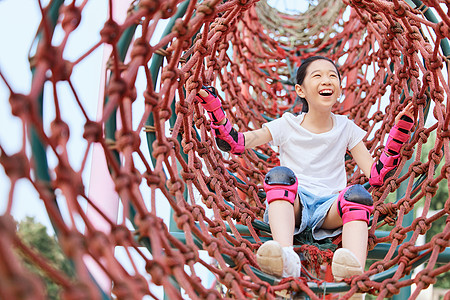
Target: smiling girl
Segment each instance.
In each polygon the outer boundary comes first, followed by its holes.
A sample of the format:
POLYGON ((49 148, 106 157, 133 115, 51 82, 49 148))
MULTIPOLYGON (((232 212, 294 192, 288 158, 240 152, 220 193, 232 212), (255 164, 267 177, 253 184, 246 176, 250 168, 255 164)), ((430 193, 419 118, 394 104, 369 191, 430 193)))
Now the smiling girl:
POLYGON ((274 168, 267 173, 264 183, 266 194, 266 211, 263 219, 270 224, 273 240, 263 244, 257 251, 257 261, 262 271, 280 277, 300 276, 301 266, 299 257, 293 249, 293 237, 308 228, 312 231, 313 237, 318 240, 342 234, 342 247, 334 253, 332 270, 336 281, 363 273, 367 254, 368 224, 373 208, 372 196, 360 185, 347 186, 345 166, 345 154, 349 151, 362 172, 369 178, 372 185, 380 185, 388 174, 397 166, 400 160, 399 153, 401 147, 409 139, 409 130, 414 126, 412 104, 407 105, 396 119, 395 125, 392 129, 383 154, 378 162, 374 162, 363 141, 366 132, 360 128, 345 116, 332 113, 332 108, 341 94, 341 76, 336 66, 330 59, 320 56, 314 56, 304 60, 297 72, 296 93, 308 107, 297 116, 287 112, 280 118, 265 124, 259 129, 242 133, 236 131, 226 117, 214 88, 205 88, 200 91, 197 98, 209 114, 217 144, 221 150, 241 154, 247 149, 268 143, 279 147, 280 166, 274 168))

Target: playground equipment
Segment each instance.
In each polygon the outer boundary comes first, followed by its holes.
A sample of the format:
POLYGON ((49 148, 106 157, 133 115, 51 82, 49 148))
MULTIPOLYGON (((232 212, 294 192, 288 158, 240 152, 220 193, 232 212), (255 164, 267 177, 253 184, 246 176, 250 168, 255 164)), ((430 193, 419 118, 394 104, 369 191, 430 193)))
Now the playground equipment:
MULTIPOLYGON (((125 21, 119 22, 113 16, 114 4, 110 1, 110 13, 96 43, 75 61, 65 60, 66 42, 83 19, 84 2, 53 0, 42 11, 42 21, 38 30, 36 48, 30 60, 33 77, 29 92, 21 95, 0 71, 0 75, 10 91, 10 113, 22 121, 24 136, 22 150, 8 154, 0 143, 0 164, 11 182, 7 208, 0 218, 0 297, 6 299, 43 299, 45 288, 35 275, 26 270, 14 253, 17 248, 31 258, 61 289, 61 299, 109 299, 113 295, 118 299, 158 298, 153 287, 162 286, 168 299, 275 298, 282 291, 315 299, 340 292, 347 298, 357 292, 374 294, 380 299, 398 294, 415 284, 409 296, 413 299, 450 268, 450 198, 434 216, 427 216, 438 188, 448 190, 450 175, 450 119, 448 66, 450 27, 449 6, 441 1, 377 0, 319 1, 306 12, 295 16, 280 13, 264 1, 242 0, 170 1, 144 0, 131 2, 125 21), (346 165, 349 184, 365 184, 374 198, 375 208, 369 231, 369 258, 377 259, 364 274, 341 283, 327 282, 327 265, 340 238, 320 243, 303 234, 297 241, 305 266, 302 277, 281 280, 262 273, 256 264, 255 251, 270 235, 270 229, 261 220, 264 209, 264 195, 261 191, 264 175, 278 163, 276 150, 267 145, 239 156, 222 153, 215 144, 207 115, 194 98, 202 84, 216 86, 228 118, 243 131, 256 128, 287 111, 300 112, 294 91, 295 71, 303 58, 317 54, 327 56, 336 61, 343 76, 344 99, 334 107, 337 113, 346 114, 368 133, 364 140, 374 157, 379 156, 396 115, 406 104, 412 102, 419 115, 410 141, 402 150, 403 159, 396 173, 379 188, 370 187, 365 177, 349 156, 346 165), (11 215, 18 180, 30 181, 43 202, 64 253, 73 262, 76 278, 68 278, 17 237, 11 215), (76 66, 102 45, 112 48, 107 66, 105 92, 99 119, 90 118, 83 108, 90 99, 81 99, 71 81, 76 66), (84 119, 84 142, 77 151, 85 154, 80 166, 71 163, 68 145, 73 130, 59 112, 66 99, 56 89, 57 84, 68 85, 84 119), (106 164, 111 185, 101 186, 105 194, 113 191, 118 197, 96 198, 87 192, 88 157, 95 145, 106 164), (444 230, 422 245, 415 245, 418 239, 440 218, 446 219, 444 230), (51 93, 52 121, 43 115, 43 93, 51 93), (113 252, 120 245, 132 267, 127 270, 113 252), (159 42, 150 44, 157 26, 169 19, 159 42), (432 133, 437 138, 424 161, 420 158, 432 133), (64 37, 58 45, 52 40, 55 28, 64 31, 64 37), (170 220, 166 223, 161 214, 163 205, 170 207, 170 220), (201 278, 205 273, 214 278, 217 284, 207 286, 201 278), (412 278, 410 272, 425 261, 425 268, 412 278), (422 215, 414 215, 414 208, 423 206, 422 215), (54 166, 48 163, 48 155, 56 158, 54 166), (61 212, 60 203, 67 205, 67 214, 61 212), (145 87, 139 88, 138 79, 143 79, 145 87), (98 282, 106 279, 106 287, 98 282)), ((101 168, 95 159, 91 166, 101 168)))

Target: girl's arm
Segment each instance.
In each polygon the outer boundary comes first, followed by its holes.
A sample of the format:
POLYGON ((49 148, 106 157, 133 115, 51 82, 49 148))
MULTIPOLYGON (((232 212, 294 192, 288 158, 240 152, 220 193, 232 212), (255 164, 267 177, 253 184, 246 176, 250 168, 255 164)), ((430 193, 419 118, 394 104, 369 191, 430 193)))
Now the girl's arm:
POLYGON ((374 161, 371 155, 363 142, 361 141, 353 148, 350 151, 354 159, 358 166, 368 178, 370 177, 372 165, 373 165, 374 161))
POLYGON ((196 96, 196 98, 207 111, 212 122, 211 126, 213 130, 213 133, 216 139, 217 146, 223 151, 230 152, 234 154, 242 154, 246 149, 253 148, 271 141, 272 137, 270 131, 264 127, 263 128, 243 133, 237 132, 226 117, 220 101, 217 95, 216 90, 212 87, 203 87, 196 96))
POLYGON ((389 137, 384 150, 379 160, 375 164, 370 154, 362 141, 355 146, 350 152, 358 165, 363 172, 369 179, 369 183, 373 186, 377 186, 382 185, 386 177, 389 177, 390 171, 394 170, 399 164, 401 159, 400 154, 400 150, 404 143, 408 142, 409 136, 409 132, 414 125, 414 109, 412 103, 409 103, 398 115, 395 120, 395 124, 389 133, 389 137))
POLYGON ((261 128, 256 130, 245 132, 243 134, 245 138, 245 148, 247 149, 256 147, 267 143, 271 141, 272 140, 272 136, 268 128, 267 127, 263 127, 261 128))

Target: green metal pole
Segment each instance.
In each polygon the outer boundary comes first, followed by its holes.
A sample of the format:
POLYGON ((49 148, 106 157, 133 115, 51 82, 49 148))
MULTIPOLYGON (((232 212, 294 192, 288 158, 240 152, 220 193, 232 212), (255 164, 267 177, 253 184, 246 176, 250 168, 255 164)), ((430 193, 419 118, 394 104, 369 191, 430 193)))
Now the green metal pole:
MULTIPOLYGON (((48 163, 46 152, 47 145, 44 144, 34 126, 30 126, 30 141, 31 149, 34 159, 34 172, 37 180, 43 182, 52 196, 54 204, 59 210, 55 195, 50 183, 51 179, 49 172, 48 163)), ((59 10, 65 0, 53 0, 49 5, 49 9, 47 15, 49 23, 50 34, 53 35, 59 15, 59 10)), ((38 113, 40 117, 40 123, 43 119, 43 109, 44 89, 42 88, 37 99, 37 103, 38 113)), ((111 299, 103 291, 93 277, 91 277, 103 299, 111 299)), ((36 34, 35 40, 33 41, 38 47, 43 37, 43 29, 36 34)), ((31 66, 32 80, 35 78, 35 67, 31 66)), ((55 224, 50 220, 57 236, 59 231, 55 224)), ((30 53, 28 57, 33 58, 36 53, 30 53)), ((73 263, 71 260, 70 262, 73 268, 73 263)))
MULTIPOLYGON (((184 15, 189 4, 189 1, 185 1, 180 4, 175 15, 171 18, 164 31, 161 37, 163 37, 171 33, 176 20, 184 15)), ((155 53, 151 59, 150 72, 153 84, 156 86, 159 70, 161 69, 163 61, 163 56, 155 53)), ((156 139, 156 132, 147 132, 147 142, 150 154, 152 153, 153 143, 156 139)), ((173 219, 173 209, 171 208, 170 214, 171 216, 169 224, 169 232, 173 232, 180 231, 177 227, 173 219)), ((175 107, 175 103, 172 106, 172 115, 170 119, 170 125, 174 124, 176 118, 175 107)), ((154 119, 152 113, 147 120, 146 125, 154 126, 154 119)), ((179 285, 176 281, 174 277, 171 277, 170 280, 174 287, 180 289, 179 285)), ((155 165, 156 161, 155 157, 151 156, 152 163, 155 165)), ((170 300, 165 291, 164 293, 164 299, 170 300)), ((166 44, 163 48, 164 49, 168 48, 166 44)), ((185 196, 187 196, 187 190, 186 192, 185 196)))

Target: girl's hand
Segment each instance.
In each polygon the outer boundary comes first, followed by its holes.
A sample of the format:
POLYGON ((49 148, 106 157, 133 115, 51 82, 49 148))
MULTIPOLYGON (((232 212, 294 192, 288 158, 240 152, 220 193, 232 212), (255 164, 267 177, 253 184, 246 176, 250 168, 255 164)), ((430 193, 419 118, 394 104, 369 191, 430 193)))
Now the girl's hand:
POLYGON ((209 94, 206 90, 202 89, 201 89, 198 94, 203 98, 204 98, 208 97, 208 93, 209 94))
POLYGON ((410 103, 408 103, 406 107, 396 116, 395 120, 395 124, 398 124, 399 121, 402 116, 407 116, 413 120, 414 123, 415 121, 415 114, 413 104, 411 101, 410 103))

